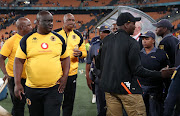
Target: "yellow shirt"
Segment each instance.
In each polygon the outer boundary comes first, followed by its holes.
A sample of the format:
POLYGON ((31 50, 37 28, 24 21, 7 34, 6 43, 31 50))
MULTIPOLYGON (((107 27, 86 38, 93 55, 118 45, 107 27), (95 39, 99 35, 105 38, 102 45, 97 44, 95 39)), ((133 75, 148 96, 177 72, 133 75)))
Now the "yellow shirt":
POLYGON ((33 88, 48 88, 53 86, 56 85, 57 80, 63 75, 60 58, 65 58, 69 56, 69 55, 66 49, 66 46, 64 38, 55 32, 50 32, 50 33, 46 35, 42 35, 36 32, 32 32, 25 36, 23 38, 21 41, 16 53, 16 57, 23 59, 27 59, 26 71, 27 77, 26 82, 26 86, 33 88))
POLYGON ((81 59, 82 58, 87 56, 87 52, 85 46, 85 42, 84 44, 83 38, 80 32, 79 32, 75 30, 73 30, 68 34, 63 30, 65 29, 59 28, 61 29, 56 29, 55 32, 56 32, 65 38, 66 44, 67 44, 67 48, 69 52, 70 56, 70 61, 71 59, 70 65, 69 76, 76 75, 78 72, 78 57, 74 57, 73 54, 73 50, 74 48, 78 48, 82 53, 81 59))
MULTIPOLYGON (((7 40, 4 44, 1 50, 1 51, 0 55, 1 53, 2 55, 7 57, 8 59, 8 61, 6 65, 6 70, 9 76, 14 77, 13 70, 14 59, 15 57, 16 51, 20 41, 22 38, 22 36, 17 33, 16 34, 7 40)), ((26 62, 24 65, 24 69, 23 70, 22 75, 21 77, 25 79, 26 77, 25 70, 25 66, 26 62)))

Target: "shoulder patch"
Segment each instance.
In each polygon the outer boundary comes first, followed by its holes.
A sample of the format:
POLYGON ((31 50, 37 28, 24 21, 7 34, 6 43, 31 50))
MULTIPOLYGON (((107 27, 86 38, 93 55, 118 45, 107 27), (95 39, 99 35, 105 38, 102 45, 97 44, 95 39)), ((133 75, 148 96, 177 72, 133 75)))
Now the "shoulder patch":
POLYGON ((159 49, 164 50, 164 45, 159 45, 159 49))
POLYGON ((66 45, 65 41, 63 37, 57 33, 53 31, 51 32, 58 37, 62 42, 63 43, 62 47, 62 51, 61 55, 63 55, 65 53, 66 49, 66 45))

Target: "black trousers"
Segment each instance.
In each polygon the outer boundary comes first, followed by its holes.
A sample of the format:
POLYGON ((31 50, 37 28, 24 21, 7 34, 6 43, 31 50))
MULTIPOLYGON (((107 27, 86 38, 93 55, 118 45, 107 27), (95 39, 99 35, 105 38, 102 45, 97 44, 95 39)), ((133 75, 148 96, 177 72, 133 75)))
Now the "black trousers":
POLYGON ((76 83, 77 73, 76 75, 70 76, 68 76, 68 78, 66 86, 64 93, 64 99, 62 108, 63 110, 63 116, 72 116, 74 102, 76 90, 76 83))
POLYGON ((59 85, 55 85, 55 86, 48 88, 31 88, 26 86, 26 100, 28 105, 29 111, 30 116, 60 116, 60 109, 63 98, 63 94, 58 92, 58 89, 59 85))
POLYGON ((96 100, 98 115, 96 116, 106 116, 106 104, 105 95, 104 91, 100 88, 99 84, 99 80, 100 81, 98 77, 95 79, 95 86, 96 100))
MULTIPOLYGON (((180 116, 180 110, 179 112, 180 106, 180 94, 179 90, 180 86, 180 79, 179 75, 177 76, 175 76, 175 77, 172 81, 170 85, 166 99, 164 103, 164 115, 162 116, 172 116, 172 113, 173 114, 173 116, 174 116, 180 116), (175 112, 174 111, 174 107, 175 108, 175 112), (175 106, 175 104, 176 105, 176 109, 175 106), (174 113, 174 115, 173 113, 174 112, 174 113)), ((177 74, 179 74, 178 72, 177 74)))
MULTIPOLYGON (((25 97, 26 96, 22 96, 22 100, 19 100, 19 99, 15 97, 14 92, 15 83, 14 82, 14 77, 10 77, 8 81, 8 87, 10 94, 13 105, 11 113, 13 116, 24 116, 24 107, 26 102, 25 97)), ((21 83, 24 88, 25 86, 26 79, 21 79, 21 83)))
POLYGON ((92 93, 95 94, 95 84, 91 84, 92 88, 92 93))

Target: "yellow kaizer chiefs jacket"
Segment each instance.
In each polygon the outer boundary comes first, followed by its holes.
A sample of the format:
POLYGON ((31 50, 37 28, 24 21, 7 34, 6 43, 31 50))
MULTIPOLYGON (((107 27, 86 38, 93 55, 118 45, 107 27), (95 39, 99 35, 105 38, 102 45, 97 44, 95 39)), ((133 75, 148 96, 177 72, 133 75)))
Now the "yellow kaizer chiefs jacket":
POLYGON ((74 75, 78 73, 78 57, 74 57, 73 54, 73 50, 74 48, 78 48, 82 53, 81 58, 85 57, 87 56, 87 52, 85 48, 85 44, 84 43, 83 38, 80 32, 76 30, 72 30, 70 33, 66 33, 63 28, 58 29, 55 30, 53 30, 62 36, 65 40, 67 45, 67 49, 69 53, 71 62, 70 61, 70 65, 69 76, 70 76, 74 75))

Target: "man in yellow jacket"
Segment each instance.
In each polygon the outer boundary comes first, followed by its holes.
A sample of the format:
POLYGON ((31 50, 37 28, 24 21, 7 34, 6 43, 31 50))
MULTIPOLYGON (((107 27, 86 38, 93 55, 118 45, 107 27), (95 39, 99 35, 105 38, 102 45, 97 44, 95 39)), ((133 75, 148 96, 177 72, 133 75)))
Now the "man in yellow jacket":
POLYGON ((71 13, 65 14, 63 20, 63 28, 57 29, 54 31, 61 35, 65 39, 67 46, 68 51, 69 51, 71 63, 70 61, 70 68, 67 82, 66 87, 64 93, 64 99, 62 109, 63 107, 63 116, 71 116, 72 114, 74 101, 75 97, 76 87, 76 81, 78 70, 78 57, 83 58, 87 56, 87 54, 84 41, 83 42, 83 38, 80 32, 76 30, 72 29, 75 27, 75 20, 74 16, 71 13))

